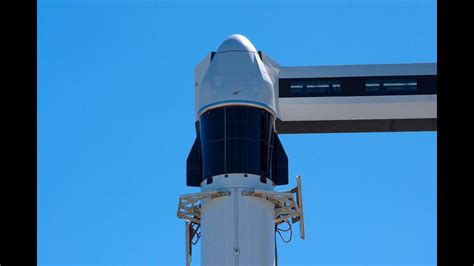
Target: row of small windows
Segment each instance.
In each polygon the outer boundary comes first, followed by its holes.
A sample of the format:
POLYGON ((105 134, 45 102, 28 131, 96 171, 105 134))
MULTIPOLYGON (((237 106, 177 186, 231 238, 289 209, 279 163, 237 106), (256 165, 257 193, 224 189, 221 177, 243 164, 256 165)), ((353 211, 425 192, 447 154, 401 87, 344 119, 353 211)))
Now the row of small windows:
POLYGON ((295 96, 314 95, 336 95, 340 94, 341 90, 341 86, 340 82, 336 81, 296 81, 291 83, 290 84, 290 93, 295 96))
MULTIPOLYGON (((340 95, 342 91, 340 81, 328 81, 320 82, 322 81, 306 82, 300 82, 296 81, 296 82, 290 84, 290 93, 293 95, 306 95, 304 94, 313 95, 340 95)), ((365 84, 365 92, 369 94, 387 92, 417 92, 417 84, 416 80, 410 80, 400 81, 394 80, 390 81, 376 80, 368 80, 365 84)))
POLYGON ((400 95, 423 94, 436 94, 436 76, 416 76, 411 78, 397 77, 380 77, 376 78, 364 77, 360 77, 333 79, 280 79, 280 97, 311 97, 334 96, 358 96, 381 95, 400 95))
POLYGON ((397 92, 416 93, 418 90, 417 81, 413 79, 409 80, 368 80, 365 85, 366 91, 367 93, 371 93, 392 92, 397 92))

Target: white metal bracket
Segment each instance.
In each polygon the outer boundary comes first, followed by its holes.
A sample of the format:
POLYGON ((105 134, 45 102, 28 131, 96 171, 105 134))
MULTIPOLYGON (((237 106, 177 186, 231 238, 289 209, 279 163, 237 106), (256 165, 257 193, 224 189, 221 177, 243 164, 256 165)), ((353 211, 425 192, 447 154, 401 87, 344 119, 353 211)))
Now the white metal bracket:
POLYGON ((177 214, 178 218, 183 219, 187 221, 197 223, 195 224, 200 224, 200 211, 201 207, 200 200, 207 198, 215 198, 225 196, 229 196, 231 192, 229 191, 206 191, 208 192, 193 193, 180 196, 179 200, 179 204, 177 214))
POLYGON ((200 201, 206 198, 215 198, 225 196, 229 196, 231 192, 229 191, 209 191, 197 193, 189 194, 180 196, 179 201, 177 213, 178 218, 185 220, 185 224, 186 262, 186 266, 190 266, 191 261, 192 249, 192 242, 194 235, 192 228, 192 223, 200 224, 201 219, 200 214, 201 206, 200 201))
POLYGON ((242 192, 242 195, 255 197, 259 198, 264 199, 271 202, 274 206, 274 221, 276 225, 280 224, 291 219, 291 223, 300 222, 300 238, 305 239, 304 224, 303 205, 302 194, 301 177, 297 175, 297 186, 289 191, 276 192, 261 190, 253 189, 242 192), (295 202, 293 193, 297 193, 296 194, 297 201, 295 202))

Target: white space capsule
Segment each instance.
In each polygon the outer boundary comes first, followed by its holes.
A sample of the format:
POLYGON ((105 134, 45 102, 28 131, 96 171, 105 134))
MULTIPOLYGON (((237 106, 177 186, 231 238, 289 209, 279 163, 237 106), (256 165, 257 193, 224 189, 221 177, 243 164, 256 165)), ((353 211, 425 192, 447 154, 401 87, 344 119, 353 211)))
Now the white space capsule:
POLYGON ((209 66, 198 88, 197 98, 198 116, 210 108, 215 108, 219 106, 232 105, 252 106, 263 108, 271 113, 275 116, 276 112, 275 103, 275 95, 273 83, 259 54, 253 45, 248 39, 241 35, 235 34, 224 41, 213 55, 209 66))
POLYGON ((275 121, 277 113, 275 90, 272 78, 254 46, 248 39, 241 35, 235 34, 226 39, 209 59, 208 65, 196 87, 196 122, 197 136, 187 161, 187 186, 200 186, 203 181, 212 182, 212 178, 217 175, 238 173, 256 175, 260 177, 262 182, 266 183, 267 179, 275 185, 284 185, 288 183, 288 165, 287 157, 275 130, 275 121))

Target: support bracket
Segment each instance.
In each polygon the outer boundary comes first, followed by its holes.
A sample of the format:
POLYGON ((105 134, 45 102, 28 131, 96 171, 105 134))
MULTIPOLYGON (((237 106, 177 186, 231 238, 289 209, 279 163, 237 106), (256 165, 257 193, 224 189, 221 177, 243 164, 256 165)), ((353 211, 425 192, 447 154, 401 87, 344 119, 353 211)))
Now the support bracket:
POLYGON ((180 196, 179 201, 177 213, 177 217, 185 220, 185 226, 186 260, 186 266, 190 266, 191 262, 192 248, 192 243, 194 236, 192 228, 193 224, 200 224, 201 220, 200 213, 201 215, 201 206, 200 201, 206 198, 215 198, 225 196, 229 196, 231 192, 229 191, 206 191, 208 192, 193 193, 180 196))
POLYGON ((201 219, 200 218, 200 214, 201 206, 200 201, 206 198, 215 198, 225 196, 229 196, 231 192, 229 191, 219 191, 211 191, 196 193, 188 194, 180 196, 179 201, 177 213, 177 217, 181 219, 198 224, 200 224, 201 219))
POLYGON ((278 225, 286 221, 291 221, 291 223, 300 222, 300 238, 304 240, 305 237, 304 224, 303 206, 302 193, 301 177, 297 175, 297 186, 292 189, 288 191, 276 192, 262 190, 252 189, 242 192, 242 195, 255 197, 260 198, 266 200, 270 202, 274 205, 274 221, 276 225, 278 225), (296 193, 296 202, 294 197, 294 193, 296 193))

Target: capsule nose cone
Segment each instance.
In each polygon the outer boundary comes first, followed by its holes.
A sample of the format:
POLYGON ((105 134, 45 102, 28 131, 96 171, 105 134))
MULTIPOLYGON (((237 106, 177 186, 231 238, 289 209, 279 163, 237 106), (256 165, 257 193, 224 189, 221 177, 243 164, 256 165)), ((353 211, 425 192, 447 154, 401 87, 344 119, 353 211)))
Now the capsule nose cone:
POLYGON ((220 45, 220 46, 217 51, 217 53, 233 51, 239 51, 254 52, 256 53, 257 51, 253 44, 244 36, 239 34, 235 34, 230 36, 220 45))

